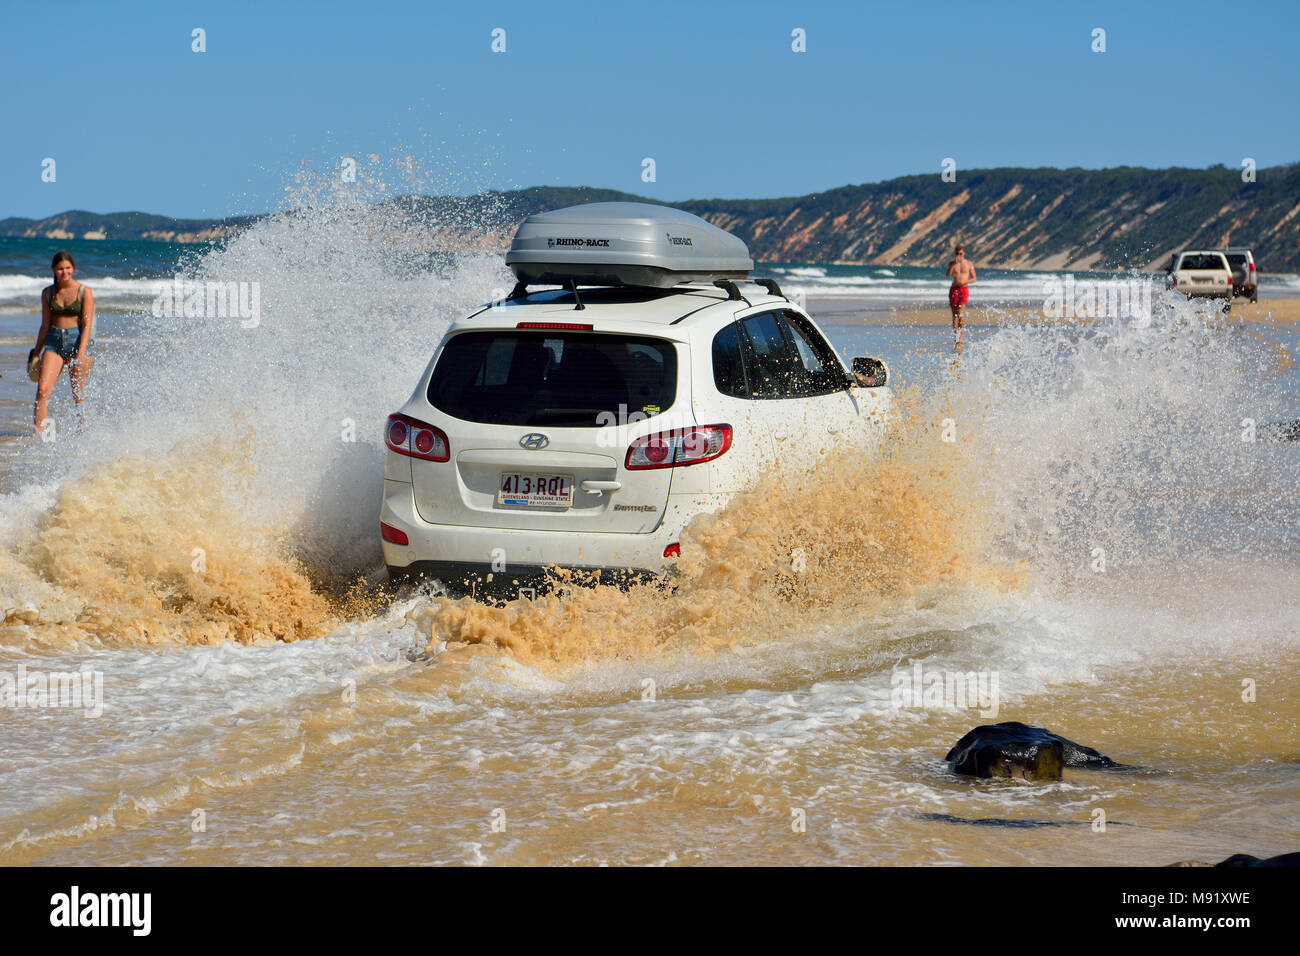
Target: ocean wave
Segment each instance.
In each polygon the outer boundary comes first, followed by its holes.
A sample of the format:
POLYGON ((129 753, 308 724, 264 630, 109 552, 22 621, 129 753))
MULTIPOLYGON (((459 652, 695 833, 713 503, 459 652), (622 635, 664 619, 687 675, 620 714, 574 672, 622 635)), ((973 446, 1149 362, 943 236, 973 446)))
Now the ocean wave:
MULTIPOLYGON (((780 276, 783 290, 810 297, 829 298, 858 298, 884 300, 910 300, 946 297, 950 282, 936 271, 934 276, 899 277, 893 271, 871 267, 861 267, 863 274, 815 274, 800 268, 772 270, 780 276)), ((1018 300, 1036 300, 1046 296, 1046 283, 1063 281, 1066 277, 1100 283, 1127 282, 1135 279, 1150 282, 1155 289, 1164 289, 1164 275, 1117 273, 1090 273, 1085 275, 1065 271, 1007 275, 1001 274, 980 279, 971 289, 972 299, 987 298, 1018 300)), ((1300 276, 1287 274, 1261 276, 1260 289, 1267 293, 1291 295, 1300 294, 1300 276)))
MULTIPOLYGON (((141 312, 148 311, 166 281, 157 279, 98 277, 93 279, 80 280, 94 293, 97 310, 119 312, 141 312)), ((0 314, 28 314, 39 315, 42 290, 51 284, 50 277, 11 274, 0 276, 0 314)))
MULTIPOLYGON (((783 291, 815 298, 860 298, 884 300, 916 300, 946 297, 950 281, 942 276, 901 278, 891 270, 868 267, 874 274, 829 274, 825 267, 797 266, 770 270, 780 278, 783 291)), ((99 277, 85 282, 95 294, 97 310, 108 312, 136 314, 149 312, 158 296, 171 281, 167 279, 99 277)), ((972 299, 989 298, 1020 300, 1036 300, 1046 295, 1044 283, 1073 275, 1068 272, 983 278, 972 287, 972 299)), ((50 284, 47 277, 24 275, 0 275, 0 315, 39 315, 41 291, 50 284)), ((1260 289, 1266 292, 1300 296, 1300 276, 1287 274, 1261 276, 1260 289)), ((1108 278, 1087 277, 1092 281, 1128 281, 1132 276, 1117 273, 1108 278)), ((1147 279, 1163 289, 1163 277, 1147 279)), ((755 274, 765 271, 756 267, 755 274)))
MULTIPOLYGON (((897 280, 888 283, 876 282, 868 286, 860 283, 836 284, 826 282, 786 284, 782 287, 785 292, 812 298, 851 298, 874 299, 880 301, 946 299, 950 285, 947 280, 897 280)), ((972 304, 980 301, 1041 300, 1047 295, 1044 280, 1005 280, 982 280, 970 287, 972 304)))

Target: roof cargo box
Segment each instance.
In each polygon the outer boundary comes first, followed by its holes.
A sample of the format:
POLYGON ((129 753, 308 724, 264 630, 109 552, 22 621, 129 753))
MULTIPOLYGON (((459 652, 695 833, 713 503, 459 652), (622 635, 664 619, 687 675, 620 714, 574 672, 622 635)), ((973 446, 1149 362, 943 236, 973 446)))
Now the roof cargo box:
POLYGON ((673 208, 644 203, 608 202, 569 207, 529 216, 518 228, 505 259, 519 281, 526 284, 554 284, 623 285, 665 288, 687 282, 745 278, 754 266, 744 241, 694 215, 673 208))

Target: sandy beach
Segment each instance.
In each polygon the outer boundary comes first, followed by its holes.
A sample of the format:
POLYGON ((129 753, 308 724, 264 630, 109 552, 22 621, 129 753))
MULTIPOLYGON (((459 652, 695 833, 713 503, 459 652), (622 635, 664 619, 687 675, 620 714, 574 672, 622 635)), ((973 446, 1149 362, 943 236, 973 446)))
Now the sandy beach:
MULTIPOLYGON (((809 309, 818 321, 829 326, 859 322, 951 326, 951 312, 943 301, 922 301, 891 304, 860 299, 827 299, 808 298, 809 309)), ((1044 318, 1041 304, 1018 301, 981 301, 978 292, 974 292, 967 313, 967 323, 972 326, 991 325, 1007 322, 1042 322, 1044 318)), ((1274 324, 1300 324, 1300 297, 1261 298, 1256 304, 1240 298, 1234 301, 1229 317, 1232 321, 1274 324)))

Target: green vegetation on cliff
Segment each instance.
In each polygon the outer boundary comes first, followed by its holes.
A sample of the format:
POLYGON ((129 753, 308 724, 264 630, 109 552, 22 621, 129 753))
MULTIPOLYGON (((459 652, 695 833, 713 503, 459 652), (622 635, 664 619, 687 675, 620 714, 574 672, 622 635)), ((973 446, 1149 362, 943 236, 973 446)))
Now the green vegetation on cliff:
MULTIPOLYGON (((743 237, 758 260, 930 265, 943 260, 957 241, 964 242, 974 261, 987 266, 1037 268, 1152 269, 1162 264, 1174 250, 1193 246, 1251 245, 1263 272, 1300 272, 1300 163, 1257 170, 1255 182, 1243 182, 1240 170, 1223 168, 1153 170, 1128 167, 1101 170, 1005 168, 957 171, 956 182, 944 182, 937 173, 836 189, 807 196, 748 200, 693 200, 672 204, 697 214, 743 237)), ((413 222, 447 236, 486 235, 500 245, 523 215, 579 203, 643 199, 630 193, 583 187, 536 187, 508 192, 492 191, 470 197, 407 196, 389 202, 413 222)), ((259 217, 218 220, 178 220, 136 212, 101 215, 76 210, 42 220, 0 219, 0 235, 127 239, 202 242, 228 235, 259 217)))

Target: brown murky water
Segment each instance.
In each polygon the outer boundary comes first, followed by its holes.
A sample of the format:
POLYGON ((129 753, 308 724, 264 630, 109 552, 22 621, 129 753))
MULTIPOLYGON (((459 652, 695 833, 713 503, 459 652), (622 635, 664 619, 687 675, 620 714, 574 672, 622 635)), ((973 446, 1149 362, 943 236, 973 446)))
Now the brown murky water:
MULTIPOLYGON (((42 804, 5 823, 6 863, 653 863, 1148 864, 1284 851, 1296 840, 1295 654, 1257 650, 1232 661, 1134 659, 1064 680, 1057 664, 1050 688, 1018 694, 1034 677, 999 663, 1004 699, 997 718, 1043 724, 1151 772, 1098 774, 1070 770, 1060 784, 960 780, 947 774, 938 758, 976 719, 975 713, 890 709, 888 669, 902 657, 942 658, 1010 623, 1003 612, 983 616, 977 596, 930 594, 933 629, 898 636, 885 627, 821 629, 703 659, 696 653, 587 667, 550 679, 505 657, 462 648, 428 661, 370 660, 355 693, 286 687, 285 698, 143 730, 61 714, 83 740, 82 753, 49 754, 60 773, 24 772, 42 804), (1042 821, 1050 826, 1016 829, 924 819, 921 814, 1042 821), (1241 681, 1255 681, 1256 701, 1243 703, 1241 681), (60 781, 62 793, 40 788, 38 778, 60 781)), ((203 679, 260 684, 248 662, 207 650, 205 675, 167 668, 166 694, 203 679)), ((901 618, 927 617, 923 601, 892 609, 901 618)), ((1119 648, 1096 645, 1095 657, 1115 657, 1119 648)))
MULTIPOLYGON (((977 864, 1156 864, 1293 850, 1300 836, 1296 613, 1293 486, 1233 492, 1180 484, 1177 496, 1130 481, 1087 516, 1082 540, 1064 512, 1046 513, 1012 477, 1034 450, 988 429, 1008 427, 982 398, 999 392, 974 374, 927 393, 903 393, 886 455, 876 463, 833 457, 811 475, 790 475, 690 528, 674 588, 585 589, 499 608, 420 595, 350 604, 293 554, 291 529, 257 521, 243 504, 258 486, 233 479, 260 455, 256 442, 178 447, 162 459, 124 456, 60 486, 38 521, 10 539, 1 572, 12 601, 0 633, 0 671, 42 673, 87 667, 102 673, 103 709, 0 707, 6 797, 0 803, 0 863, 977 864), (1069 771, 1056 785, 952 777, 940 758, 969 727, 997 719, 1042 725, 1145 770, 1123 773, 1069 771), (1276 535, 1259 553, 1210 547, 1168 552, 1123 545, 1145 521, 1151 543, 1199 508, 1226 520, 1249 513, 1276 535), (921 676, 978 677, 987 698, 915 705, 896 691, 921 676), (944 417, 971 424, 957 442, 941 441, 944 417), (1093 541, 1106 541, 1114 564, 1097 573, 1093 541), (1112 519, 1114 543, 1096 524, 1112 519)), ((1030 421, 1021 442, 1054 440, 1030 421)))
MULTIPOLYGON (((90 403, 76 416, 58 391, 53 413, 69 426, 55 444, 0 442, 0 863, 857 864, 1156 864, 1300 850, 1300 687, 1300 442, 1247 442, 1242 435, 1300 415, 1297 332, 1280 326, 1234 329, 1207 314, 1160 314, 1153 322, 996 328, 978 319, 959 358, 945 332, 828 315, 828 334, 845 353, 882 355, 905 383, 882 460, 831 458, 812 476, 783 475, 686 534, 675 588, 596 589, 499 608, 374 590, 381 455, 380 423, 404 400, 448 323, 511 284, 498 257, 466 255, 432 269, 427 241, 401 249, 384 207, 337 195, 331 178, 325 197, 289 196, 299 214, 263 220, 186 268, 198 278, 261 283, 261 324, 118 315, 104 324, 90 403), (1145 771, 1066 774, 1059 784, 963 780, 948 773, 942 756, 970 727, 1000 719, 1044 726, 1145 771)), ((30 419, 30 406, 5 378, 0 427, 16 436, 30 419)), ((23 355, 32 318, 6 347, 23 355)))

